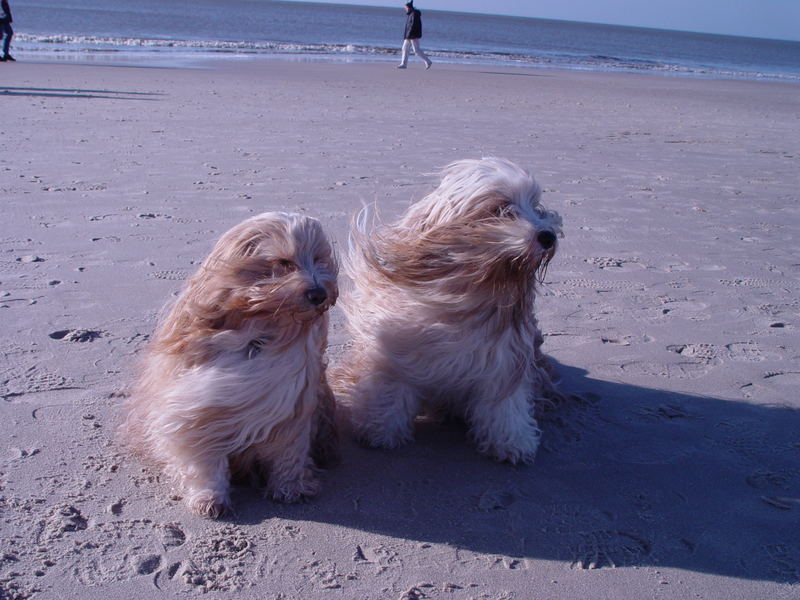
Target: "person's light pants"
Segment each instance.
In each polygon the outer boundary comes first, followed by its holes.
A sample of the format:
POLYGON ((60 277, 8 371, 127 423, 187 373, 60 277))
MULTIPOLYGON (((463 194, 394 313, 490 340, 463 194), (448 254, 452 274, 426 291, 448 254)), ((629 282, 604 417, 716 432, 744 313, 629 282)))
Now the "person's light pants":
POLYGON ((428 57, 421 49, 419 45, 419 39, 405 39, 402 46, 401 57, 401 66, 407 66, 409 47, 412 48, 415 55, 426 63, 426 65, 430 62, 428 57))

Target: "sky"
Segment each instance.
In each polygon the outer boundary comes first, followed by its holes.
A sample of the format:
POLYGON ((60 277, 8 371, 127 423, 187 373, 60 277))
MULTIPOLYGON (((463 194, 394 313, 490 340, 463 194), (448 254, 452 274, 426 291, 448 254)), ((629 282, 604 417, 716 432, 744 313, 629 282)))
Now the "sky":
MULTIPOLYGON (((426 9, 498 14, 666 29, 800 41, 800 0, 415 0, 416 8, 426 9)), ((313 0, 319 2, 397 7, 401 10, 405 0, 313 0)))

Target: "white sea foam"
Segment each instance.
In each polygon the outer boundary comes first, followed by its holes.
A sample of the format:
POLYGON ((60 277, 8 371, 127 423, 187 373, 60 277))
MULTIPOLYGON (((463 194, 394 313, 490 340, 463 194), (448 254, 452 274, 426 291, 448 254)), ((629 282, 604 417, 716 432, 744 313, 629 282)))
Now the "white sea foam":
MULTIPOLYGON (((729 60, 700 60, 700 55, 686 59, 689 52, 684 49, 680 58, 641 50, 640 29, 627 32, 613 31, 620 39, 627 40, 624 52, 618 46, 619 55, 587 52, 589 48, 603 49, 601 44, 582 43, 586 48, 561 43, 545 42, 540 34, 533 45, 528 45, 517 40, 503 45, 498 42, 476 46, 469 41, 470 32, 453 27, 446 44, 439 42, 435 35, 425 39, 427 53, 438 62, 567 69, 658 73, 667 75, 724 78, 768 79, 800 82, 800 65, 796 68, 753 63, 731 64, 729 60)), ((266 57, 296 57, 319 60, 372 61, 386 61, 395 59, 399 51, 398 45, 389 45, 390 37, 381 32, 376 33, 371 40, 363 42, 324 43, 312 41, 190 39, 168 36, 159 37, 80 35, 64 33, 36 33, 18 32, 14 40, 16 51, 45 59, 55 56, 61 59, 116 56, 116 60, 176 59, 180 54, 190 58, 259 56, 266 57)), ((543 27, 537 20, 513 19, 514 27, 543 27)), ((779 62, 786 62, 786 50, 777 41, 779 62)), ((578 24, 562 24, 563 27, 603 27, 578 24)), ((308 10, 299 6, 284 6, 283 10, 308 10)), ((330 32, 319 32, 319 39, 332 36, 330 32)), ((363 10, 338 6, 337 11, 363 10)), ((684 34, 659 32, 664 35, 679 36, 684 34)), ((202 30, 197 32, 201 36, 212 32, 202 30)), ((304 36, 316 37, 305 31, 304 36)))

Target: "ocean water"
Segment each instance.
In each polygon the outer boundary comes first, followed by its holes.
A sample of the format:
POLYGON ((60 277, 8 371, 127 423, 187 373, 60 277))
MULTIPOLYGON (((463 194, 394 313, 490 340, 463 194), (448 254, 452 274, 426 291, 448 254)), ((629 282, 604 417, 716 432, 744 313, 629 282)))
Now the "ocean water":
MULTIPOLYGON (((372 7, 261 0, 18 0, 13 3, 15 37, 13 49, 18 56, 39 60, 119 60, 189 62, 209 57, 242 60, 257 57, 282 57, 297 60, 396 61, 406 18, 399 1, 397 9, 372 7)), ((423 47, 434 61, 589 70, 650 72, 682 76, 722 77, 800 81, 800 43, 526 18, 483 15, 423 10, 423 47)))

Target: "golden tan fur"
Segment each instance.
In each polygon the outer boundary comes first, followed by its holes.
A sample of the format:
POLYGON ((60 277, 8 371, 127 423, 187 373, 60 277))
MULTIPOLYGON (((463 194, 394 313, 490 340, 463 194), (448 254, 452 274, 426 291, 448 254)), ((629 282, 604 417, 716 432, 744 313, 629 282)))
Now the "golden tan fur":
POLYGON ((281 213, 266 213, 245 221, 224 234, 159 324, 145 354, 142 373, 127 408, 124 431, 129 444, 175 478, 189 507, 198 514, 215 517, 230 509, 230 478, 246 476, 266 482, 267 495, 282 501, 294 501, 319 491, 314 466, 335 459, 337 438, 334 423, 334 399, 326 379, 324 355, 327 343, 328 309, 337 301, 337 261, 319 223, 311 218, 281 213))

